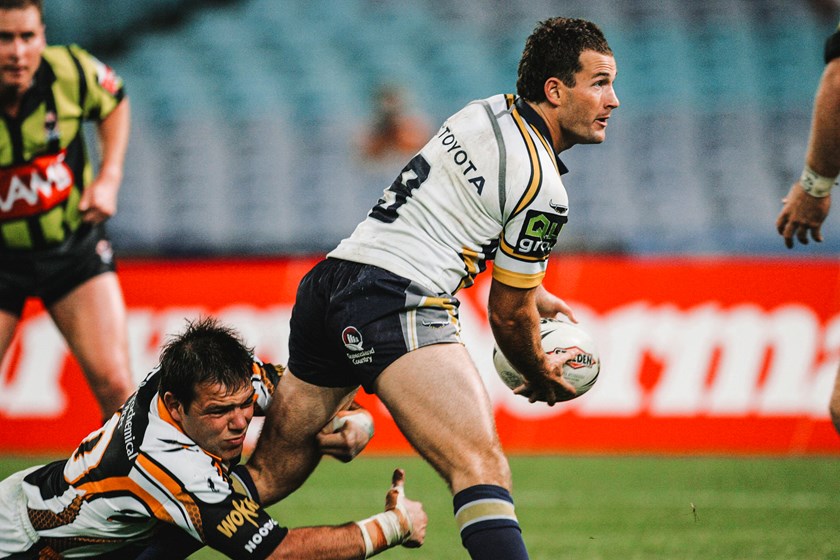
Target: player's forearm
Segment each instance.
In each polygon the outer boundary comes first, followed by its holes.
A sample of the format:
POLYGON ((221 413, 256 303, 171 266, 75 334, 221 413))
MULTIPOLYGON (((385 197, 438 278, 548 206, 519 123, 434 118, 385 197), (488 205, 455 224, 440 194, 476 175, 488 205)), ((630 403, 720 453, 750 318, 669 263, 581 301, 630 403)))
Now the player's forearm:
POLYGON ((272 560, 336 560, 363 559, 365 555, 365 544, 359 527, 354 522, 345 525, 333 527, 308 527, 291 529, 285 538, 268 558, 272 560))
POLYGON ((813 171, 822 176, 832 178, 837 177, 840 172, 840 57, 828 63, 825 69, 816 95, 810 136, 806 158, 806 163, 813 171))
MULTIPOLYGON (((280 452, 281 444, 273 444, 274 452, 255 453, 248 462, 246 466, 254 483, 263 505, 270 505, 278 502, 297 490, 314 470, 322 456, 314 437, 310 445, 286 447, 280 452), (282 463, 278 461, 277 457, 283 457, 282 463)), ((259 441, 257 447, 258 451, 261 445, 266 446, 259 441)), ((272 427, 267 425, 262 434, 272 427)))
POLYGON ((540 318, 535 301, 536 289, 518 289, 493 281, 488 304, 488 316, 494 337, 499 347, 510 362, 526 379, 532 379, 547 369, 547 360, 540 343, 539 328, 540 318))
POLYGON ((124 98, 119 104, 105 119, 100 122, 98 127, 101 146, 101 155, 100 176, 106 176, 116 181, 117 185, 122 180, 125 157, 128 145, 130 132, 130 106, 128 98, 124 98))

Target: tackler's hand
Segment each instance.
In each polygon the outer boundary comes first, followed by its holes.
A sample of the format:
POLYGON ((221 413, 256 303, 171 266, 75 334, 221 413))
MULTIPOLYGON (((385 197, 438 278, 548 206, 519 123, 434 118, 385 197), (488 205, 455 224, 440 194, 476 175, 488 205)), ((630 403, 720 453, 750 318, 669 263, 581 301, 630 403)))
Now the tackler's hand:
POLYGON ((402 469, 396 469, 393 474, 391 487, 386 495, 385 506, 385 511, 364 520, 356 523, 361 531, 365 549, 364 557, 368 558, 390 548, 400 545, 411 548, 420 547, 424 541, 428 519, 421 503, 405 497, 404 488, 405 474, 402 469))
POLYGON ((421 503, 405 497, 404 485, 405 481, 405 473, 403 469, 395 469, 392 478, 392 485, 386 496, 386 511, 395 513, 400 523, 400 528, 403 535, 401 542, 403 546, 410 548, 420 547, 424 541, 428 519, 421 503))
POLYGON ((374 423, 371 415, 365 408, 358 408, 351 410, 342 410, 318 433, 317 439, 320 450, 323 454, 332 456, 343 462, 349 462, 363 450, 374 435, 374 423))

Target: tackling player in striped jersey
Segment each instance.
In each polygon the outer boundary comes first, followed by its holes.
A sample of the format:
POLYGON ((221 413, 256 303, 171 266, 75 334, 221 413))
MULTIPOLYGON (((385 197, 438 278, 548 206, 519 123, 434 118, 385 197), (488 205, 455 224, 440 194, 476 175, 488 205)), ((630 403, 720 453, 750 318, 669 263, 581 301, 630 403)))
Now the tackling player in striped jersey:
POLYGON ((528 558, 511 497, 511 472, 496 432, 492 407, 478 371, 460 338, 457 291, 470 285, 489 260, 495 260, 488 304, 489 319, 499 347, 527 380, 517 393, 550 404, 575 391, 563 377, 561 368, 571 355, 546 355, 540 344, 539 317, 573 313, 564 302, 541 287, 548 258, 571 209, 561 176, 566 170, 557 154, 577 144, 604 142, 608 118, 619 103, 613 88, 617 65, 606 39, 594 23, 578 19, 554 18, 540 23, 526 42, 519 66, 516 95, 498 95, 469 104, 446 121, 438 133, 412 158, 357 229, 304 277, 299 287, 291 320, 289 368, 271 408, 282 422, 267 422, 247 469, 262 495, 276 501, 301 484, 317 463, 318 451, 308 440, 358 386, 378 395, 410 442, 449 484, 462 541, 474 560, 524 559, 528 558))
MULTIPOLYGON (((0 558, 136 558, 167 527, 177 527, 194 540, 174 539, 165 557, 180 557, 203 543, 233 558, 277 558, 344 559, 357 558, 367 551, 375 553, 395 545, 418 546, 423 542, 426 518, 420 503, 403 497, 403 471, 396 470, 386 502, 386 511, 363 521, 334 527, 283 528, 264 511, 255 488, 237 474, 247 428, 255 412, 267 409, 284 368, 258 361, 233 330, 206 319, 190 324, 185 332, 165 345, 160 362, 118 412, 98 430, 88 435, 69 459, 23 470, 0 483, 0 558)), ((373 422, 365 410, 358 408, 343 415, 343 426, 360 425, 368 435, 373 422)), ((358 450, 331 442, 326 446, 342 457, 354 455, 358 450)), ((363 446, 369 438, 361 437, 357 445, 363 446)))

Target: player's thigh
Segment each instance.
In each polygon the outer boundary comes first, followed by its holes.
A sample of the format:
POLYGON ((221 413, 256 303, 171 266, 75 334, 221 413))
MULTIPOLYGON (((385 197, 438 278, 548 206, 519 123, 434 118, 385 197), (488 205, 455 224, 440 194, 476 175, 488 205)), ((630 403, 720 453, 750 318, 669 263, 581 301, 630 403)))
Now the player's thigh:
POLYGON ((48 309, 56 325, 67 341, 71 350, 87 373, 92 374, 100 372, 112 375, 117 371, 127 375, 129 364, 126 324, 126 310, 122 292, 116 273, 108 272, 90 278, 50 305, 48 309))
POLYGON ((375 383, 377 395, 381 399, 408 440, 449 483, 453 493, 476 484, 494 484, 510 488, 509 467, 498 440, 491 402, 480 376, 465 347, 460 344, 436 344, 417 349, 404 355, 384 370, 375 383))

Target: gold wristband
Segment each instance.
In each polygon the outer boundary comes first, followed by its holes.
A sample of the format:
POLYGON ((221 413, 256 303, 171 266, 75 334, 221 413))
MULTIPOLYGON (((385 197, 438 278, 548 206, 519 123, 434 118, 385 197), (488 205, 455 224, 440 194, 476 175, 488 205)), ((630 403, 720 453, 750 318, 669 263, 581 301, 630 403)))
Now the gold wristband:
POLYGON ((828 196, 836 181, 836 178, 831 178, 820 175, 807 165, 803 169, 800 179, 800 183, 804 191, 810 195, 818 198, 822 198, 828 196))

